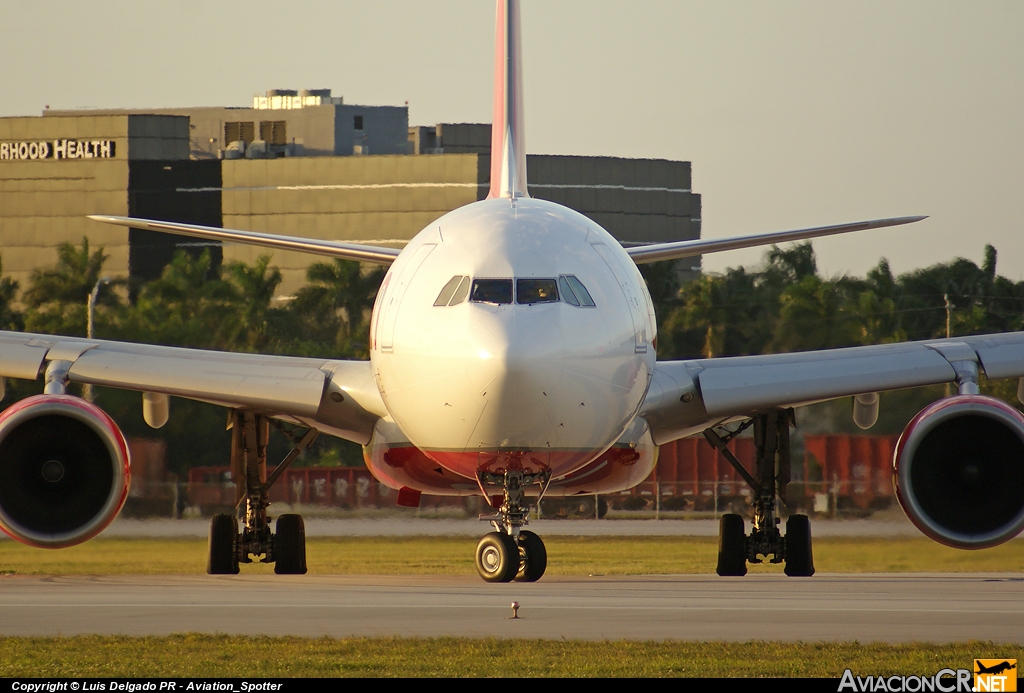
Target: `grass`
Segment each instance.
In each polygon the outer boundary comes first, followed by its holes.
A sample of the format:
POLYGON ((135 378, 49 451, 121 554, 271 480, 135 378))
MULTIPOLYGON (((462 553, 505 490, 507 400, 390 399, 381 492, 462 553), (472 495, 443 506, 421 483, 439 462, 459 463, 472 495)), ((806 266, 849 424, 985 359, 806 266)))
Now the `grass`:
MULTIPOLYGON (((171 539, 98 539, 64 550, 38 550, 10 541, 0 541, 0 574, 200 574, 206 570, 206 539, 191 538, 171 539)), ((548 575, 712 574, 716 563, 717 539, 705 537, 576 537, 552 536, 545 539, 549 556, 548 575)), ((992 549, 973 551, 952 550, 924 538, 826 538, 814 540, 815 566, 820 573, 895 572, 1024 572, 1024 541, 1012 541, 992 549)), ((308 564, 311 574, 420 575, 474 575, 474 537, 341 537, 337 538, 310 538, 307 543, 308 564)), ((245 574, 271 574, 273 566, 254 564, 241 567, 245 574)), ((750 565, 751 572, 782 572, 782 565, 750 565)))
POLYGON ((317 639, 191 635, 160 637, 85 636, 70 638, 0 638, 0 677, 246 677, 310 677, 501 676, 521 678, 542 676, 575 677, 666 677, 839 677, 847 667, 856 675, 931 675, 943 668, 972 668, 975 657, 1024 658, 1024 647, 982 643, 889 645, 848 643, 786 644, 762 642, 732 643, 652 642, 577 642, 451 638, 412 639, 396 638, 317 639))

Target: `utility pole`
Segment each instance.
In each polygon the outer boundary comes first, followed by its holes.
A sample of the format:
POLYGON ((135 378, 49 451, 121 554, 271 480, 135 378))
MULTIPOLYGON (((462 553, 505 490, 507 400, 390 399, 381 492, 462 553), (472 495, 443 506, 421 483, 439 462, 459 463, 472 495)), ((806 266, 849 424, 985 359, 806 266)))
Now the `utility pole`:
MULTIPOLYGON (((946 337, 948 340, 951 336, 951 321, 952 305, 946 292, 944 295, 944 299, 946 314, 946 337)), ((948 397, 951 395, 951 384, 946 382, 945 391, 945 396, 948 397)))
MULTIPOLYGON (((92 339, 94 335, 95 307, 99 291, 101 286, 110 282, 109 277, 104 277, 99 279, 93 288, 89 296, 87 306, 87 338, 92 339)), ((83 395, 86 400, 90 402, 94 401, 94 395, 91 383, 83 386, 83 395)))

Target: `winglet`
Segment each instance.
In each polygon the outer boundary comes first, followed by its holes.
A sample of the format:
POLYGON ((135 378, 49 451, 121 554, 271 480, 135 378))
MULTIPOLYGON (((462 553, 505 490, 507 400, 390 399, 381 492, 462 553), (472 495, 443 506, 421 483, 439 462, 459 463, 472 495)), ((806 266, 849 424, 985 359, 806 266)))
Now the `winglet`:
POLYGON ((521 46, 521 24, 518 0, 497 0, 494 79, 494 94, 491 151, 491 174, 488 198, 507 198, 528 197, 523 112, 521 46))

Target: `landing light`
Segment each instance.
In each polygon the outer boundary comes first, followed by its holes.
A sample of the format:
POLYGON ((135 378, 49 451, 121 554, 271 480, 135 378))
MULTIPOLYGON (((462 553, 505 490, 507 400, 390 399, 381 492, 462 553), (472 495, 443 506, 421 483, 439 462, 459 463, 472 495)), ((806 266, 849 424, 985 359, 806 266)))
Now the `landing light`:
POLYGON ((491 358, 491 355, 487 350, 481 349, 478 353, 479 358, 483 360, 487 360, 487 359, 491 358))

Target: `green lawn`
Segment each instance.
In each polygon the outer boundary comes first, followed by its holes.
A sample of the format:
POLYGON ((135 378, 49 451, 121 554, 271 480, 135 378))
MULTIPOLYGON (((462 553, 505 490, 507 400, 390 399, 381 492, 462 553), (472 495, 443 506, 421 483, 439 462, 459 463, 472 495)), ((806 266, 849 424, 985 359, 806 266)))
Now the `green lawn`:
MULTIPOLYGON (((29 574, 195 574, 205 572, 205 539, 100 539, 67 549, 55 550, 33 549, 11 541, 0 541, 0 573, 29 574)), ((572 576, 701 573, 713 573, 716 561, 717 539, 701 537, 575 537, 553 536, 544 539, 549 553, 548 574, 572 576)), ((905 538, 821 538, 814 541, 815 563, 818 572, 1024 572, 1024 541, 1012 541, 992 549, 973 551, 952 550, 923 537, 905 538)), ((474 537, 362 537, 358 538, 310 538, 307 543, 308 562, 310 573, 387 575, 410 574, 435 575, 473 575, 474 537)), ((272 573, 270 565, 243 565, 243 573, 272 573)), ((782 572, 779 565, 750 566, 751 572, 782 572)))
POLYGON ((318 639, 191 635, 163 637, 0 638, 0 677, 257 677, 437 676, 578 677, 616 676, 755 677, 772 676, 839 677, 847 667, 860 676, 886 674, 931 675, 943 668, 971 668, 975 657, 1024 658, 1024 648, 986 643, 964 643, 947 645, 819 644, 647 642, 610 641, 602 642, 511 640, 455 638, 417 639, 389 638, 318 639))

